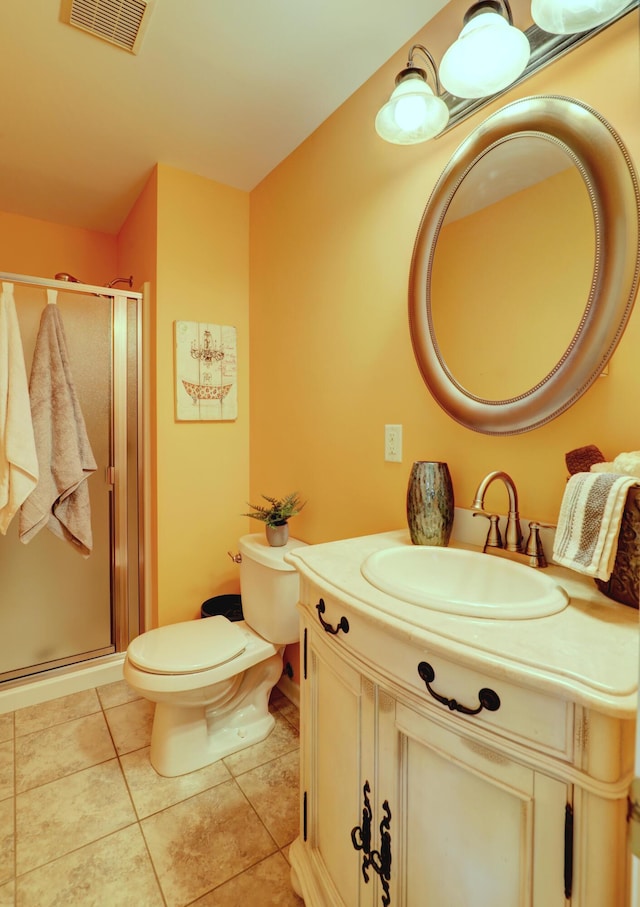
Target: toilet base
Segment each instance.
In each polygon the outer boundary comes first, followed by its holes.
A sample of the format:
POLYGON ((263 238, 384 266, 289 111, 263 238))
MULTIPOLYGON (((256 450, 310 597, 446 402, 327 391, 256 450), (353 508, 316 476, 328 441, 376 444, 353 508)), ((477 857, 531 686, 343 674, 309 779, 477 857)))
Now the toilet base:
POLYGON ((150 761, 157 774, 167 777, 174 777, 194 771, 261 741, 269 735, 276 722, 268 707, 269 696, 282 673, 282 655, 278 653, 253 666, 221 686, 220 694, 214 704, 205 707, 196 705, 178 705, 165 701, 157 701, 151 738, 150 761))

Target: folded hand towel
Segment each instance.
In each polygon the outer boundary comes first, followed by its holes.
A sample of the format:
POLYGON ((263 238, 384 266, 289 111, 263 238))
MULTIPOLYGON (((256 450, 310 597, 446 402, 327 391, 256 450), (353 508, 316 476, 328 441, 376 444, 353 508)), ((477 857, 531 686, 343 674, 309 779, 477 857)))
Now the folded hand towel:
POLYGON ((19 530, 20 540, 27 544, 44 525, 58 536, 66 539, 86 557, 92 550, 89 491, 85 479, 97 469, 71 375, 63 326, 57 305, 47 305, 43 311, 36 343, 29 386, 31 408, 40 472, 38 485, 21 508, 19 530))
POLYGON ((13 284, 3 282, 0 297, 0 533, 5 534, 14 515, 36 486, 38 478, 38 466, 31 415, 23 350, 13 293, 13 284))
POLYGON ((590 469, 592 472, 624 474, 640 478, 640 451, 632 451, 619 454, 612 462, 598 462, 591 465, 590 469))
POLYGON ((621 521, 628 490, 633 485, 640 484, 634 476, 605 473, 589 473, 575 473, 568 481, 561 506, 553 553, 553 559, 556 563, 570 568, 577 572, 603 580, 609 579, 614 564, 621 521))

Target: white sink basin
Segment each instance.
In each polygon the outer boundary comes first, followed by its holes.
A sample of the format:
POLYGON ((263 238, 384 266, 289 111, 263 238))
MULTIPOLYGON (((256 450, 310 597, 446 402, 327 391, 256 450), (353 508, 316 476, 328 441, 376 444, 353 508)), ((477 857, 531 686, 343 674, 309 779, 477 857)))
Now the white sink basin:
POLYGON ((520 619, 547 616, 563 610, 569 602, 569 597, 563 588, 543 570, 490 555, 462 549, 424 546, 401 546, 381 550, 369 556, 361 565, 361 572, 365 579, 379 590, 405 602, 429 609, 459 615, 499 619, 520 619))

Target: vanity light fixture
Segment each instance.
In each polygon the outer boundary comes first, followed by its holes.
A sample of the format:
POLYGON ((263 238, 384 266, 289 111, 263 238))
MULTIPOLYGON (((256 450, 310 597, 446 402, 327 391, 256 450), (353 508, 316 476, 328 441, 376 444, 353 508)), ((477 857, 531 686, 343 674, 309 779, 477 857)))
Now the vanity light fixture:
POLYGON ((451 95, 461 98, 480 98, 494 94, 505 88, 518 78, 526 68, 530 55, 530 46, 526 35, 513 25, 513 16, 508 0, 481 0, 470 7, 464 17, 462 30, 457 40, 446 51, 440 64, 440 78, 443 86, 451 95))
POLYGON ((376 132, 386 141, 396 144, 416 144, 433 138, 445 128, 449 119, 449 109, 444 100, 440 97, 441 89, 437 68, 431 53, 423 45, 415 44, 410 49, 406 66, 396 77, 395 82, 396 86, 387 102, 378 112, 375 122, 376 132), (435 86, 435 93, 428 84, 426 71, 414 65, 413 58, 415 53, 420 53, 425 58, 432 68, 435 86))
POLYGON ((600 25, 612 18, 617 14, 628 4, 628 0, 561 0, 532 0, 531 9, 531 14, 534 21, 541 29, 551 34, 571 34, 583 32, 600 25))

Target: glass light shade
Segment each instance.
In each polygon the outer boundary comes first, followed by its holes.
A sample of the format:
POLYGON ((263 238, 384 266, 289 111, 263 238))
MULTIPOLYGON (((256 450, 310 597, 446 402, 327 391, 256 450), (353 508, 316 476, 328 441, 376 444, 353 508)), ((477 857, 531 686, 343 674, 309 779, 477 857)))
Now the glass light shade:
POLYGON ((416 144, 434 137, 443 130, 449 119, 449 110, 445 102, 435 95, 424 79, 417 75, 401 81, 393 91, 388 102, 378 112, 375 122, 376 131, 384 140, 396 144, 416 144))
POLYGON ((462 98, 478 98, 492 95, 510 85, 525 69, 530 55, 530 48, 528 40, 524 33, 510 24, 501 14, 493 12, 482 12, 470 20, 463 28, 457 41, 447 50, 442 59, 439 70, 441 83, 450 94, 462 98))
POLYGON ((531 9, 531 14, 534 21, 541 29, 551 34, 573 34, 589 30, 602 24, 617 14, 628 4, 629 0, 563 0, 532 0, 531 9))

